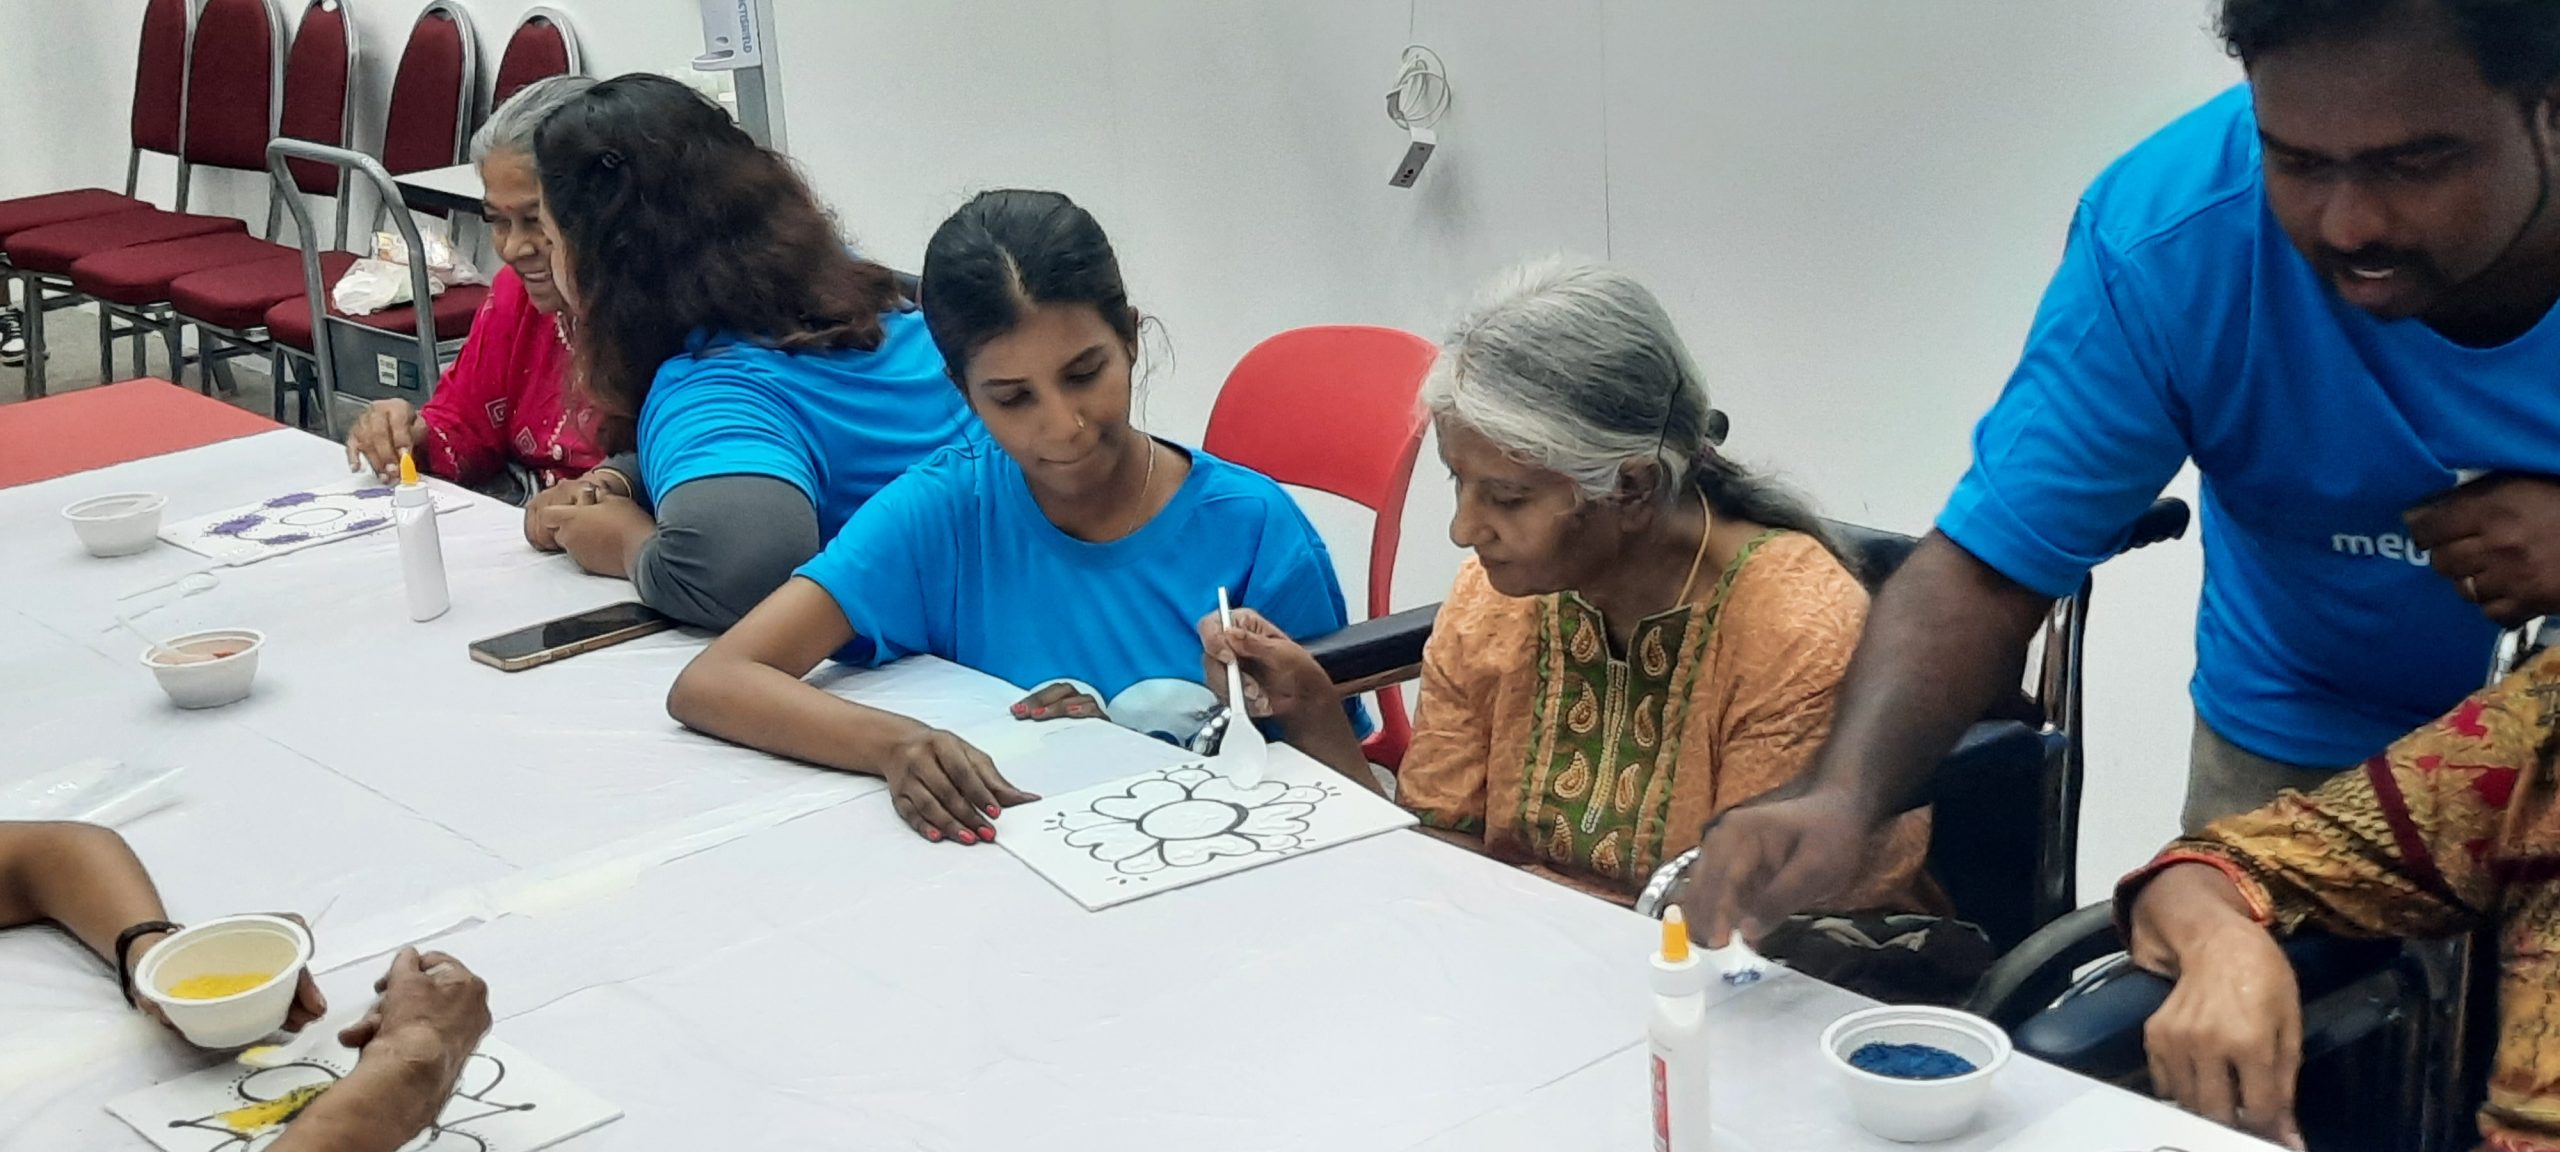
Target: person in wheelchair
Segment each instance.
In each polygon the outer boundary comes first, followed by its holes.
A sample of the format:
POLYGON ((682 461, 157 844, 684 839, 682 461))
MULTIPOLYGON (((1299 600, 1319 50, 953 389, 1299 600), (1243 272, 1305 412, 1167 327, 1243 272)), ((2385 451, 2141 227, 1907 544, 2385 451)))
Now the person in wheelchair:
MULTIPOLYGON (((1864 618, 1867 597, 1811 511, 1793 493, 1721 452, 1723 416, 1711 408, 1703 378, 1658 300, 1629 275, 1606 266, 1547 261, 1512 272, 1454 326, 1422 395, 1457 490, 1451 540, 1470 551, 1423 650, 1416 731, 1396 779, 1395 799, 1441 837, 1621 904, 1633 900, 1659 865, 1687 850, 1714 814, 1798 776, 1829 726, 1835 689, 1864 618)), ((1366 787, 1378 787, 1329 677, 1309 652, 1255 613, 1238 612, 1230 630, 1213 614, 1201 622, 1209 683, 1219 684, 1232 654, 1247 672, 1249 707, 1275 720, 1286 741, 1366 787)), ((1915 811, 1878 834, 1875 869, 1837 908, 1910 910, 1935 907, 1937 895, 1922 870, 1928 815, 1915 811)))
POLYGON ((2287 792, 2266 806, 2221 819, 2170 846, 2119 886, 2116 912, 2135 963, 2174 981, 2174 990, 2146 1025, 2145 1042, 2154 1090, 2209 1118, 2299 1145, 2292 1100, 2304 1037, 2294 972, 2274 937, 2305 929, 2369 937, 2434 938, 2495 928, 2499 939, 2499 1033, 2480 1130, 2494 1152, 2560 1149, 2560 938, 2560 777, 2549 751, 2560 732, 2560 650, 2553 649, 2377 755, 2308 792, 2287 792))

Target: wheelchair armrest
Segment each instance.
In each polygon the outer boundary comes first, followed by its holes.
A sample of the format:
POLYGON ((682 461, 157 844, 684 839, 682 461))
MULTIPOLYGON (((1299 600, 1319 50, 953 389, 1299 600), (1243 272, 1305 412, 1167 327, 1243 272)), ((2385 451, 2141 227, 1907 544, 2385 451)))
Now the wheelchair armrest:
POLYGON ((2192 520, 2192 510, 2184 500, 2172 497, 2164 497, 2154 502, 2135 522, 2119 554, 2169 540, 2183 537, 2192 520))
MULTIPOLYGON (((2012 1029, 2016 1050, 2098 1079, 2121 1079, 2146 1067, 2142 1028, 2170 994, 2173 982, 2127 964, 2092 981, 2088 987, 2012 1029)), ((2280 945, 2293 968, 2306 1013, 2305 1036, 2320 1032, 2323 1001, 2391 968, 2402 951, 2397 940, 2360 940, 2307 932, 2280 945)), ((2112 915, 2112 905, 2101 904, 2080 910, 2065 920, 2096 910, 2112 915)))
POLYGON ((1337 686, 1345 686, 1346 694, 1411 678, 1420 665, 1423 649, 1433 629, 1439 607, 1437 603, 1354 624, 1335 632, 1306 641, 1305 646, 1337 686))
POLYGON ((1974 722, 1933 769, 1928 788, 1912 807, 1987 790, 2006 793, 2019 788, 2031 793, 2037 790, 2043 769, 2043 740, 2036 730, 2021 722, 2008 719, 1990 719, 1974 722))
POLYGON ((2104 902, 2075 909, 2044 926, 1995 962, 1978 983, 1966 1006, 1968 1010, 2014 1031, 2031 1021, 2043 1019, 2039 1014, 2066 991, 2081 967, 2122 949, 2113 921, 2113 903, 2104 902))

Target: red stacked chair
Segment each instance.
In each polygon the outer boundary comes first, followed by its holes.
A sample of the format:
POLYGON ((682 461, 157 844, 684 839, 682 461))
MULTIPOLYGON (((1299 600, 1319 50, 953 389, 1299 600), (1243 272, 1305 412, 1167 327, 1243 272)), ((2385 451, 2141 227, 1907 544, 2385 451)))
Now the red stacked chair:
MULTIPOLYGON (((130 116, 130 146, 126 186, 122 194, 97 187, 0 200, 0 279, 23 285, 19 296, 25 315, 40 318, 44 310, 72 305, 71 298, 44 301, 33 278, 21 274, 6 257, 7 243, 18 234, 61 223, 150 207, 136 196, 142 152, 178 157, 177 202, 183 207, 188 168, 181 154, 184 118, 185 80, 191 12, 188 0, 149 0, 142 19, 138 62, 130 116)), ((0 282, 0 344, 13 344, 21 314, 7 311, 6 284, 0 282)), ((42 395, 41 371, 29 364, 25 387, 28 396, 42 395)), ((16 363, 22 353, 6 353, 0 361, 16 363)), ((33 350, 40 351, 40 331, 33 350)))
POLYGON ((512 34, 499 62, 490 107, 493 112, 528 84, 553 76, 581 74, 582 68, 576 37, 565 15, 545 6, 529 10, 512 34))
MULTIPOLYGON (((435 0, 414 23, 393 80, 380 164, 390 175, 399 176, 458 164, 466 141, 477 87, 477 44, 467 14, 452 0, 435 0)), ((291 387, 302 391, 322 361, 314 331, 324 299, 316 300, 306 292, 314 265, 324 294, 356 259, 351 253, 320 251, 314 238, 305 237, 302 267, 291 274, 290 293, 268 307, 262 319, 279 371, 277 382, 279 412, 288 383, 281 371, 290 366, 297 377, 291 387)), ((488 290, 482 286, 455 286, 434 297, 430 307, 433 335, 438 346, 458 347, 488 290)), ((397 334, 419 327, 414 307, 403 306, 352 318, 328 305, 331 317, 397 334)), ((194 297, 192 280, 180 292, 179 311, 188 314, 204 301, 194 297)))
MULTIPOLYGON (((267 350, 264 315, 276 302, 301 295, 305 286, 298 247, 240 237, 226 260, 169 268, 163 306, 172 335, 180 325, 194 324, 204 363, 216 366, 230 356, 267 350)), ((307 0, 285 68, 283 110, 277 135, 344 147, 351 127, 350 107, 358 50, 353 19, 343 0, 307 0)), ((325 165, 297 162, 290 166, 294 186, 275 190, 277 196, 329 196, 336 205, 336 249, 328 257, 340 271, 355 258, 344 252, 350 217, 346 173, 325 165)), ((274 414, 282 419, 281 391, 274 414)))
MULTIPOLYGON (((344 91, 308 92, 283 86, 286 33, 275 0, 205 0, 194 39, 188 82, 187 157, 196 164, 232 170, 265 172, 265 146, 280 125, 283 107, 291 100, 325 97, 343 106, 344 91)), ((167 299, 171 282, 187 273, 257 261, 291 253, 272 241, 282 214, 275 194, 271 193, 265 239, 247 235, 245 228, 95 249, 73 261, 66 277, 73 292, 99 303, 101 373, 114 380, 112 341, 120 335, 137 338, 135 370, 142 368, 140 338, 156 331, 166 342, 172 379, 183 377, 182 322, 172 316, 167 299)), ((205 390, 211 392, 215 361, 208 357, 203 378, 205 390)), ((343 85, 343 41, 335 49, 343 85)), ((159 218, 150 225, 165 232, 175 226, 159 218)))

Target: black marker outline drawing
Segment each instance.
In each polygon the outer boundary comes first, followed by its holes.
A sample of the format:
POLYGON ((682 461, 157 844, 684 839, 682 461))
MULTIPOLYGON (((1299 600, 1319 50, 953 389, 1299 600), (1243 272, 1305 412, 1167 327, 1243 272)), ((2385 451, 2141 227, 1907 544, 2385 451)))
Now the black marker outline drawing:
MULTIPOLYGON (((425 1131, 401 1148, 402 1152, 497 1152, 482 1135, 462 1130, 460 1126, 502 1115, 532 1111, 538 1106, 532 1103, 509 1104, 487 1098, 507 1077, 504 1061, 482 1052, 475 1052, 467 1060, 455 1091, 425 1131), (468 1100, 481 1109, 465 1115, 447 1117, 459 1101, 468 1100), (484 1066, 492 1071, 486 1083, 472 1088, 475 1066, 484 1066)), ((349 1071, 322 1059, 307 1058, 268 1068, 246 1071, 230 1086, 236 1103, 201 1117, 169 1121, 170 1129, 197 1129, 224 1137, 220 1142, 204 1146, 197 1152, 260 1152, 281 1138, 286 1126, 322 1094, 325 1088, 277 1123, 256 1132, 242 1133, 220 1122, 220 1117, 233 1111, 275 1101, 314 1083, 307 1077, 296 1078, 299 1082, 277 1089, 279 1096, 259 1096, 252 1083, 262 1077, 297 1069, 317 1070, 331 1086, 345 1077, 349 1071)))
POLYGON ((1132 778, 1120 791, 1096 798, 1085 808, 1052 812, 1042 823, 1042 832, 1061 835, 1065 844, 1112 868, 1107 880, 1119 886, 1143 885, 1168 872, 1177 874, 1222 859, 1259 856, 1285 856, 1322 845, 1310 842, 1309 814, 1341 792, 1331 780, 1301 785, 1267 779, 1247 789, 1198 761, 1132 778))

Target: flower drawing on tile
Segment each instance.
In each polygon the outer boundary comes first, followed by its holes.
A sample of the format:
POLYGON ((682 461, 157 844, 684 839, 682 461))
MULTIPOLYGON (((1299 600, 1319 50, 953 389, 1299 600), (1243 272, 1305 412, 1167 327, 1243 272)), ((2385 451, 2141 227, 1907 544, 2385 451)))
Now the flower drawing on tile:
POLYGON ((1046 828, 1064 834, 1064 842, 1113 867, 1114 879, 1124 882, 1173 869, 1194 867, 1222 858, 1261 854, 1284 855, 1307 847, 1308 816, 1336 791, 1331 784, 1293 784, 1268 779, 1248 788, 1198 762, 1140 777, 1119 793, 1096 798, 1087 809, 1054 813, 1046 828))

